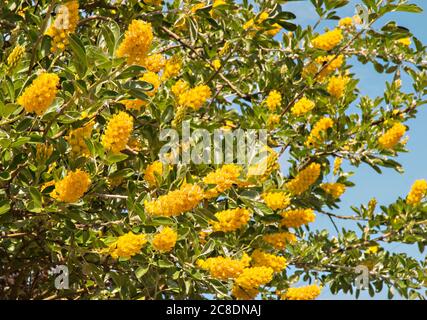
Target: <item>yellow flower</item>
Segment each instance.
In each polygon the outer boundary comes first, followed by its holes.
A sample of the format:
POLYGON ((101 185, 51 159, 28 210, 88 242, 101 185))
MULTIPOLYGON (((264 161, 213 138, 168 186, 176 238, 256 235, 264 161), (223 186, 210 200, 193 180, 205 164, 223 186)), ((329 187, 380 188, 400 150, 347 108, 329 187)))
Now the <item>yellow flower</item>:
POLYGON ((184 80, 180 79, 171 87, 171 90, 175 97, 179 97, 182 94, 190 89, 190 87, 188 83, 184 80))
POLYGON ((338 198, 345 192, 346 188, 346 187, 344 184, 340 183, 324 183, 319 186, 324 190, 324 191, 332 196, 332 197, 337 199, 338 198))
POLYGON ((271 245, 276 249, 280 250, 285 249, 287 244, 289 243, 293 243, 297 241, 297 239, 295 235, 289 232, 277 232, 279 233, 274 233, 265 235, 263 236, 263 240, 271 245))
POLYGON ((258 183, 261 183, 267 179, 273 171, 274 171, 280 168, 278 161, 278 154, 274 150, 267 146, 263 147, 267 151, 268 155, 258 162, 248 167, 246 181, 239 182, 239 186, 246 186, 251 185, 250 180, 256 179, 258 183))
POLYGON ((378 246, 370 246, 366 251, 367 254, 376 254, 378 252, 379 248, 378 246))
POLYGON ((273 276, 273 269, 269 267, 262 266, 260 267, 253 267, 244 269, 242 273, 237 277, 235 281, 235 285, 236 285, 243 289, 256 289, 260 287, 258 286, 264 285, 268 283, 272 280, 273 276))
POLYGON ((142 62, 142 66, 146 68, 148 71, 156 73, 160 72, 164 67, 166 62, 164 57, 162 56, 164 55, 157 53, 159 54, 152 54, 147 56, 143 58, 142 62))
POLYGON ((45 33, 53 39, 51 52, 63 51, 68 43, 68 38, 69 34, 74 33, 76 29, 79 18, 79 5, 78 1, 75 0, 64 3, 66 4, 59 6, 58 13, 54 22, 45 33))
POLYGON ((426 196, 427 188, 427 182, 424 178, 420 180, 416 180, 412 186, 410 191, 406 199, 407 204, 412 205, 416 205, 420 203, 422 199, 426 196))
POLYGON ((333 168, 333 174, 336 175, 337 175, 339 171, 343 161, 343 159, 338 157, 336 159, 335 157, 333 168))
POLYGON ((276 114, 270 114, 267 120, 267 127, 270 129, 274 128, 276 125, 280 123, 280 119, 281 119, 280 115, 276 114))
POLYGON ((42 73, 33 81, 31 85, 27 87, 17 101, 19 104, 25 108, 26 112, 30 113, 33 112, 40 116, 48 109, 55 99, 57 94, 59 82, 59 78, 56 74, 48 73, 42 73))
POLYGON ((206 85, 199 85, 181 94, 178 99, 180 105, 186 108, 191 108, 196 111, 200 109, 206 101, 210 98, 211 94, 211 92, 210 88, 206 85))
POLYGON ((140 79, 140 80, 148 83, 152 85, 153 87, 153 89, 145 92, 147 95, 151 97, 155 95, 157 92, 161 82, 159 76, 155 73, 150 71, 145 73, 144 74, 140 79))
POLYGON ((344 62, 344 56, 342 55, 337 56, 333 55, 326 56, 320 56, 313 62, 304 67, 303 72, 303 77, 308 75, 313 76, 317 74, 316 78, 320 81, 322 81, 329 75, 342 66, 344 62), (326 65, 326 67, 323 66, 326 65))
POLYGON ((162 252, 167 252, 171 251, 174 247, 176 243, 177 239, 177 232, 169 227, 164 227, 160 232, 155 235, 153 239, 152 244, 154 248, 155 249, 162 252))
POLYGON ((350 28, 354 25, 353 18, 351 17, 347 17, 340 19, 338 24, 340 28, 341 27, 346 28, 350 28))
POLYGON ((173 56, 173 57, 167 60, 164 69, 162 76, 162 80, 165 81, 172 78, 176 76, 180 73, 182 67, 182 63, 180 58, 177 56, 173 56))
POLYGON ((253 19, 248 20, 243 26, 243 29, 246 30, 247 30, 253 27, 255 23, 253 19))
POLYGON ((324 133, 328 130, 326 129, 332 128, 334 123, 332 119, 325 117, 319 120, 313 127, 307 140, 304 144, 308 147, 318 146, 319 144, 323 142, 324 138, 324 133))
POLYGON ((245 253, 241 259, 233 259, 229 257, 224 257, 220 256, 216 257, 212 257, 205 260, 198 260, 197 265, 201 268, 209 271, 210 275, 214 278, 222 280, 233 279, 237 277, 242 273, 245 268, 249 266, 250 259, 245 253))
POLYGON ((216 185, 212 188, 208 189, 205 193, 205 197, 209 199, 210 198, 216 197, 220 194, 229 189, 235 184, 239 183, 239 177, 242 171, 242 167, 234 164, 225 164, 220 168, 214 171, 209 173, 206 177, 203 178, 203 183, 210 185, 216 185))
POLYGON ((252 254, 251 256, 252 260, 252 265, 256 267, 270 267, 275 272, 280 272, 284 269, 286 268, 287 264, 286 259, 283 257, 278 256, 264 252, 258 249, 256 249, 252 254))
POLYGON ((63 179, 55 183, 55 188, 50 195, 55 199, 63 202, 72 203, 77 202, 84 194, 89 188, 91 182, 89 174, 79 169, 73 172, 69 172, 63 179))
POLYGON ((274 37, 275 35, 281 31, 282 27, 282 26, 277 23, 275 23, 270 27, 273 27, 265 32, 265 33, 270 36, 274 37))
POLYGON ((193 209, 203 200, 203 192, 202 188, 197 185, 189 184, 184 184, 181 188, 177 190, 171 191, 165 195, 160 196, 158 199, 151 201, 145 201, 144 203, 146 211, 149 215, 160 216, 176 216, 193 209))
POLYGON ((267 106, 270 111, 274 111, 278 106, 280 106, 282 98, 280 93, 276 90, 272 90, 267 97, 265 101, 265 102, 267 106))
POLYGON ((251 300, 255 299, 258 294, 259 293, 258 288, 242 288, 237 285, 233 285, 232 292, 232 294, 236 299, 241 300, 251 300))
POLYGON ((327 88, 328 93, 332 96, 338 99, 342 97, 344 94, 346 87, 347 83, 349 82, 349 78, 344 76, 335 76, 337 77, 332 77, 329 81, 327 88))
POLYGON ((7 59, 7 64, 10 69, 11 69, 15 68, 25 53, 25 47, 22 46, 18 44, 18 46, 17 44, 9 55, 7 59))
POLYGON ((36 161, 40 163, 44 163, 45 162, 49 159, 53 152, 53 146, 47 143, 43 143, 45 144, 37 144, 36 147, 36 161))
POLYGON ((126 32, 123 40, 116 51, 116 55, 119 57, 125 57, 127 60, 127 64, 130 65, 134 64, 139 65, 143 64, 147 53, 151 45, 153 39, 153 35, 151 23, 149 23, 139 20, 133 20, 129 26, 126 32))
POLYGON ((111 256, 115 259, 120 258, 118 257, 128 259, 140 252, 142 248, 147 242, 146 237, 144 234, 135 235, 133 232, 129 232, 121 236, 112 244, 109 247, 109 252, 111 256))
POLYGON ((315 285, 308 285, 310 286, 306 286, 295 288, 289 288, 281 297, 282 300, 313 300, 319 296, 321 292, 321 288, 319 286, 315 285))
POLYGON ((146 105, 147 103, 147 102, 142 100, 136 99, 124 99, 126 100, 121 100, 120 103, 122 103, 128 111, 129 110, 133 110, 140 111, 142 107, 146 105))
POLYGON ((92 121, 84 126, 71 131, 66 139, 71 146, 71 151, 74 156, 89 156, 90 154, 89 150, 86 144, 85 140, 90 139, 94 124, 94 122, 92 121))
POLYGON ((218 221, 210 221, 214 231, 231 232, 239 229, 246 225, 249 221, 251 217, 249 210, 241 208, 237 208, 235 209, 231 209, 218 212, 215 215, 218 221))
POLYGON ((296 116, 300 116, 310 111, 315 107, 315 103, 307 98, 306 97, 302 97, 300 100, 295 103, 291 110, 292 114, 296 116))
POLYGON ((315 215, 312 209, 295 209, 293 210, 289 210, 282 213, 281 214, 282 218, 283 218, 280 223, 282 227, 283 226, 289 228, 297 228, 301 226, 315 221, 315 215))
POLYGON ((156 161, 151 164, 147 166, 144 176, 144 180, 148 182, 148 184, 152 187, 157 185, 158 184, 156 176, 157 176, 161 177, 163 173, 163 163, 160 161, 156 161))
POLYGON ((212 61, 212 65, 215 71, 219 70, 221 67, 221 61, 218 59, 216 59, 212 61))
POLYGON ((290 197, 284 192, 267 192, 269 193, 264 193, 263 192, 262 197, 267 206, 273 210, 281 209, 285 209, 290 203, 290 197))
POLYGON ((343 37, 341 29, 335 29, 331 31, 330 31, 318 36, 312 40, 312 44, 315 48, 324 50, 328 51, 333 49, 334 48, 342 41, 343 37))
POLYGON ((296 177, 287 183, 286 186, 290 192, 291 192, 295 195, 299 195, 306 191, 312 184, 316 182, 320 175, 320 164, 313 163, 298 173, 296 177))
POLYGON ((405 46, 408 47, 411 45, 411 38, 409 37, 405 38, 399 39, 398 38, 397 43, 405 46))
POLYGON ((102 144, 104 148, 116 154, 125 149, 130 137, 133 127, 133 118, 125 112, 122 111, 112 117, 108 123, 107 128, 102 138, 102 144))
POLYGON ((401 138, 402 138, 406 131, 406 127, 402 124, 400 123, 396 123, 388 130, 382 135, 380 136, 378 140, 379 146, 383 149, 393 149, 399 142, 401 138))

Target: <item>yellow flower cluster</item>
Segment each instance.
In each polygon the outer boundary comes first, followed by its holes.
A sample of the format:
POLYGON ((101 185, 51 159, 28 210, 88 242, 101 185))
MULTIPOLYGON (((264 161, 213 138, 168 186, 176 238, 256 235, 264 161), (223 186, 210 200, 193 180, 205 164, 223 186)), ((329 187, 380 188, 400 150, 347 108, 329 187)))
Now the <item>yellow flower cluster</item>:
POLYGON ((326 129, 332 128, 334 123, 332 119, 325 117, 319 120, 313 127, 309 135, 305 144, 308 147, 318 146, 319 143, 323 142, 324 137, 323 134, 328 130, 326 129))
POLYGON ((119 57, 125 57, 128 65, 136 64, 137 65, 143 65, 144 61, 151 45, 153 39, 153 35, 151 23, 149 23, 139 20, 133 20, 129 26, 126 32, 123 40, 116 51, 116 55, 119 57))
POLYGON ((353 26, 353 19, 350 17, 346 17, 341 19, 340 18, 338 25, 339 27, 348 28, 352 26, 353 26))
POLYGON ((263 236, 263 240, 271 245, 276 249, 281 250, 285 249, 287 244, 296 242, 297 240, 296 236, 292 233, 288 232, 279 232, 275 233, 269 234, 263 236))
POLYGON ((402 138, 406 131, 406 127, 402 124, 400 123, 396 123, 388 130, 382 135, 379 137, 378 142, 381 148, 386 149, 393 149, 399 142, 401 138, 402 138))
POLYGON ((341 67, 344 62, 344 56, 342 55, 337 56, 333 55, 326 56, 321 56, 317 58, 314 62, 308 64, 303 70, 303 76, 308 76, 306 75, 314 76, 317 74, 316 78, 320 81, 322 81, 328 76, 336 70, 341 67))
POLYGON ((295 103, 291 110, 292 114, 296 116, 300 116, 310 111, 315 107, 315 103, 307 98, 305 97, 303 97, 295 103))
POLYGON ((276 90, 271 90, 265 101, 266 104, 269 110, 273 112, 274 111, 275 111, 278 106, 280 106, 282 98, 280 93, 276 90))
POLYGON ((59 78, 56 74, 48 73, 42 73, 35 79, 29 87, 27 87, 17 101, 19 105, 23 106, 28 113, 34 112, 38 115, 42 115, 49 107, 53 102, 57 94, 59 82, 59 78))
POLYGON ((66 4, 60 6, 58 10, 58 14, 53 24, 49 28, 46 32, 47 35, 51 37, 53 41, 51 49, 52 52, 63 51, 68 43, 68 35, 75 32, 79 18, 79 5, 78 1, 75 0, 64 3, 66 4))
POLYGON ((102 138, 102 144, 107 150, 111 150, 111 152, 116 154, 120 152, 125 149, 130 137, 133 127, 133 118, 125 112, 122 111, 112 117, 108 123, 107 128, 102 138))
POLYGON ((340 183, 324 183, 319 186, 325 191, 325 192, 329 194, 334 198, 336 199, 340 197, 345 191, 346 190, 346 186, 344 184, 340 183))
POLYGON ((338 76, 334 77, 331 77, 331 78, 328 83, 327 88, 327 92, 332 96, 338 99, 342 97, 343 96, 348 82, 349 82, 349 78, 345 76, 338 76))
POLYGON ((181 94, 180 95, 178 99, 180 105, 186 108, 191 108, 196 111, 200 109, 206 101, 210 98, 211 94, 211 92, 210 88, 206 85, 199 85, 195 87, 186 91, 181 94))
POLYGON ((315 221, 315 215, 312 209, 296 209, 292 210, 289 210, 282 213, 281 214, 281 215, 283 219, 281 220, 280 225, 288 228, 297 228, 301 226, 315 221))
POLYGON ((275 272, 280 272, 284 269, 286 268, 287 264, 286 259, 283 257, 277 256, 273 254, 268 253, 258 249, 257 249, 252 253, 251 257, 252 265, 256 267, 270 267, 275 272))
POLYGON ((160 72, 164 67, 166 62, 165 59, 162 54, 156 53, 158 54, 153 54, 145 56, 142 61, 142 66, 146 68, 148 71, 156 73, 160 72))
POLYGON ((174 56, 169 59, 166 62, 162 76, 162 80, 165 81, 172 78, 176 76, 180 73, 182 67, 182 63, 181 59, 177 56, 174 56))
POLYGON ((121 100, 120 103, 122 103, 125 107, 125 108, 129 110, 133 110, 140 111, 143 106, 146 105, 147 102, 139 99, 124 99, 126 100, 121 100))
POLYGON ((306 286, 295 288, 289 288, 281 297, 282 300, 313 300, 319 296, 321 292, 321 288, 319 286, 315 285, 308 285, 310 286, 306 286))
POLYGON ((176 231, 169 227, 164 227, 160 232, 155 235, 152 241, 152 244, 154 248, 155 249, 162 252, 167 252, 171 251, 174 247, 176 243, 177 239, 178 236, 176 231))
POLYGON ((71 146, 71 151, 74 156, 89 156, 90 154, 89 150, 86 144, 85 139, 90 139, 94 124, 93 120, 84 126, 71 131, 66 139, 71 146))
POLYGON ((408 195, 407 194, 406 202, 410 205, 416 205, 420 203, 422 199, 426 196, 427 188, 427 181, 424 179, 419 179, 421 180, 416 180, 412 186, 410 191, 408 195))
POLYGON ((203 183, 210 185, 215 185, 214 187, 209 189, 205 191, 205 197, 209 199, 217 196, 225 191, 229 189, 235 184, 239 183, 239 177, 242 171, 242 167, 234 164, 225 164, 220 168, 214 171, 209 173, 206 177, 203 178, 203 183))
POLYGON ((267 146, 263 147, 267 152, 268 155, 258 162, 248 167, 246 181, 242 181, 240 184, 242 187, 250 185, 250 180, 255 179, 260 183, 266 180, 272 172, 280 168, 278 161, 278 154, 274 150, 267 146))
POLYGON ((276 125, 280 123, 280 119, 281 119, 280 115, 276 114, 270 114, 267 120, 267 126, 269 129, 273 129, 276 125))
POLYGON ((163 173, 163 164, 161 161, 157 160, 152 163, 146 167, 144 175, 144 180, 152 187, 156 186, 158 184, 156 175, 157 176, 161 177, 163 173))
POLYGON ((408 47, 411 45, 411 39, 410 37, 406 37, 406 38, 399 39, 398 38, 397 43, 405 46, 408 47))
POLYGON ((55 183, 55 188, 50 195, 55 199, 63 202, 72 203, 77 202, 84 194, 89 188, 91 182, 89 174, 79 169, 73 172, 69 172, 63 179, 55 183))
POLYGON ((109 247, 109 252, 111 256, 115 259, 120 258, 118 257, 128 259, 140 252, 142 248, 147 242, 146 237, 144 234, 137 235, 132 232, 128 232, 128 233, 121 236, 112 244, 109 247))
POLYGON ((145 73, 144 74, 140 79, 140 80, 148 83, 152 85, 153 86, 152 90, 144 92, 149 96, 152 97, 156 94, 161 83, 159 76, 155 73, 150 71, 145 73))
POLYGON ((258 288, 242 288, 236 285, 234 285, 232 289, 232 294, 236 299, 241 300, 250 300, 255 299, 258 294, 259 293, 258 288))
POLYGON ((43 143, 45 144, 37 144, 36 147, 36 158, 37 162, 44 162, 48 160, 52 154, 53 152, 53 146, 47 143, 43 143))
POLYGON ((281 209, 285 209, 290 203, 290 197, 284 192, 267 192, 269 193, 264 193, 263 192, 262 197, 267 206, 273 210, 281 209))
POLYGON ((22 46, 18 44, 18 46, 17 44, 9 55, 7 59, 7 64, 10 69, 12 69, 16 67, 21 59, 25 53, 25 48, 22 46))
POLYGON ((189 84, 185 81, 181 79, 180 78, 171 88, 171 90, 173 94, 175 97, 179 97, 182 94, 190 89, 190 88, 189 84))
POLYGON ((232 279, 236 278, 242 273, 245 268, 249 266, 250 258, 245 253, 241 259, 233 259, 229 257, 224 257, 220 256, 216 257, 212 257, 205 260, 198 260, 197 263, 199 267, 203 269, 208 270, 211 276, 217 279, 223 280, 232 279))
POLYGON ((262 266, 260 267, 252 267, 244 269, 242 273, 237 277, 235 281, 235 285, 239 286, 240 288, 249 290, 254 289, 258 289, 260 285, 265 285, 271 281, 273 277, 273 269, 269 267, 262 266))
POLYGON ((158 216, 176 216, 193 209, 202 201, 204 196, 202 188, 197 185, 189 184, 184 184, 181 188, 170 192, 165 195, 160 196, 158 199, 151 201, 145 201, 144 203, 146 212, 151 215, 158 216))
POLYGON ((221 67, 221 61, 218 59, 216 59, 212 61, 212 66, 215 71, 218 71, 221 67))
POLYGON ((287 183, 286 186, 294 195, 299 195, 306 191, 320 176, 321 168, 320 164, 315 163, 311 163, 308 167, 299 172, 296 177, 287 183))
POLYGON ((237 230, 246 225, 249 221, 251 217, 251 213, 247 209, 241 208, 234 209, 224 210, 216 213, 215 216, 218 221, 210 221, 214 231, 218 231, 229 232, 237 230))
POLYGON ((337 157, 336 159, 335 157, 333 168, 333 174, 336 175, 337 175, 341 167, 343 160, 342 158, 337 157))
POLYGON ((331 50, 337 46, 343 39, 343 37, 342 30, 337 28, 331 31, 330 31, 318 36, 312 40, 312 44, 315 48, 328 51, 331 50))

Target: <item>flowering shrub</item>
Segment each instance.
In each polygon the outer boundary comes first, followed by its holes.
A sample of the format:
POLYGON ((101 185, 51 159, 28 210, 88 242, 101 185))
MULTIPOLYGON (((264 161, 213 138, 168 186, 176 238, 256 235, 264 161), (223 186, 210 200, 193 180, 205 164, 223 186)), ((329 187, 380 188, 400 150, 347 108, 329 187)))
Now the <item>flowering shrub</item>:
MULTIPOLYGON (((414 118, 425 101, 427 80, 425 47, 410 31, 391 21, 381 26, 379 19, 397 11, 420 13, 421 9, 405 0, 363 1, 354 17, 336 17, 336 10, 350 1, 312 0, 321 22, 327 20, 335 26, 323 31, 318 24, 305 28, 294 23, 295 15, 287 10, 287 1, 182 0, 174 1, 88 1, 4 0, 0 8, 0 298, 137 299, 275 299, 298 300, 315 299, 324 290, 361 294, 355 283, 360 265, 369 270, 369 292, 372 296, 384 289, 407 298, 425 298, 426 262, 402 253, 388 251, 384 243, 416 244, 421 252, 427 243, 427 183, 422 176, 395 203, 377 208, 375 199, 359 207, 353 206, 354 213, 332 213, 330 209, 339 208, 341 195, 354 186, 347 168, 365 163, 380 173, 383 168, 402 169, 396 158, 405 150, 405 134, 411 130, 407 120, 414 118), (201 137, 177 142, 179 154, 163 150, 167 142, 160 136, 165 129, 174 128, 178 137, 184 137, 184 122, 210 135, 219 128, 221 133, 264 129, 268 134, 262 149, 267 155, 261 162, 240 161, 234 154, 228 162, 162 162, 160 155, 177 160, 201 137), (358 90, 358 79, 350 60, 373 66, 373 71, 391 76, 382 97, 368 97, 358 90), (69 289, 56 290, 50 270, 61 264, 69 268, 69 289), (313 228, 319 215, 330 219, 339 236, 313 228), (342 218, 358 229, 336 228, 342 218), (402 91, 402 78, 414 89, 402 91)), ((237 135, 232 137, 231 144, 238 147, 237 135)))

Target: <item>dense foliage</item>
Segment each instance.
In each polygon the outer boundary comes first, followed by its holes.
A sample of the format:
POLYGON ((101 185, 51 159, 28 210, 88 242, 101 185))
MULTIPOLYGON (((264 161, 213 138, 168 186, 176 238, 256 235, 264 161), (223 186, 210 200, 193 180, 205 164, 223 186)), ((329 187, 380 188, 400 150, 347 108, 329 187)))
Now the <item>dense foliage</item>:
POLYGON ((421 9, 405 0, 362 0, 354 17, 338 17, 335 10, 349 4, 349 0, 311 0, 320 20, 307 28, 294 24, 295 15, 285 10, 287 1, 239 1, 83 0, 78 1, 3 0, 0 11, 0 297, 8 299, 126 299, 213 298, 315 299, 322 290, 361 294, 355 283, 361 265, 369 269, 369 294, 387 290, 390 298, 397 292, 405 298, 426 298, 426 262, 403 253, 388 252, 386 242, 416 244, 422 253, 427 242, 426 180, 420 180, 394 203, 378 208, 375 199, 354 209, 353 215, 332 214, 345 190, 352 187, 351 174, 341 168, 342 161, 356 168, 364 162, 380 173, 385 168, 403 171, 396 159, 405 149, 406 120, 414 118, 425 100, 427 80, 425 46, 406 29, 395 22, 378 23, 379 19, 394 11, 421 13, 421 9), (189 121, 191 128, 218 129, 268 129, 266 171, 260 176, 252 165, 233 163, 221 165, 198 163, 163 164, 158 155, 165 142, 159 138, 161 129, 174 128, 180 132, 183 121, 189 121), (368 97, 358 90, 358 75, 352 72, 352 62, 371 65, 373 71, 393 76, 382 97, 368 97), (62 264, 69 269, 69 289, 57 290, 51 270, 62 264), (313 231, 316 215, 330 217, 332 230, 313 231), (402 91, 402 74, 409 75, 412 91, 402 91), (338 229, 339 219, 354 222, 354 229, 338 229), (335 26, 331 31, 318 28, 323 20, 332 20, 335 26), (287 156, 281 170, 277 162, 287 156))

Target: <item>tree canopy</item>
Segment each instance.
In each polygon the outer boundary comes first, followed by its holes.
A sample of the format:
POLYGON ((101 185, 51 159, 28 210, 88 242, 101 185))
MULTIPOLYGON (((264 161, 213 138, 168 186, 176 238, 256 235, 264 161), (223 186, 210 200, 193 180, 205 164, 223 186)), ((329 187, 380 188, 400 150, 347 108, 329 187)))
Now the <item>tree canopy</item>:
MULTIPOLYGON (((360 276, 369 278, 366 285, 371 296, 388 289, 388 298, 397 293, 406 298, 426 298, 426 259, 388 250, 387 242, 417 245, 421 254, 427 243, 427 181, 421 177, 395 203, 378 207, 375 198, 363 205, 354 204, 352 215, 338 213, 342 193, 353 186, 352 173, 343 169, 343 161, 356 170, 364 162, 381 175, 383 169, 404 172, 397 156, 406 151, 407 120, 414 118, 425 101, 427 80, 426 47, 406 28, 393 21, 380 22, 392 12, 422 12, 421 8, 407 0, 362 0, 353 17, 339 17, 336 10, 349 4, 349 0, 310 0, 320 18, 307 27, 295 24, 295 14, 286 10, 288 1, 104 0, 4 0, 0 10, 0 298, 13 299, 314 299, 324 290, 359 295, 362 288, 357 285, 360 276), (229 161, 183 161, 182 154, 197 145, 197 136, 185 141, 185 126, 206 133, 267 132, 266 140, 259 146, 265 155, 259 163, 240 161, 235 153, 229 161), (368 64, 374 72, 390 74, 383 96, 369 97, 358 89, 359 76, 352 67, 356 63, 368 64), (163 151, 168 142, 162 135, 168 128, 177 134, 176 153, 163 151), (67 268, 68 286, 58 289, 54 272, 59 265, 67 268), (316 216, 322 215, 331 220, 331 230, 315 230, 316 216), (354 229, 338 228, 338 220, 352 221, 354 229), (326 19, 335 25, 329 31, 319 28, 326 19), (402 76, 412 83, 403 91, 402 76)), ((205 154, 205 149, 195 149, 194 155, 205 154)), ((241 145, 235 135, 231 146, 241 145)))

